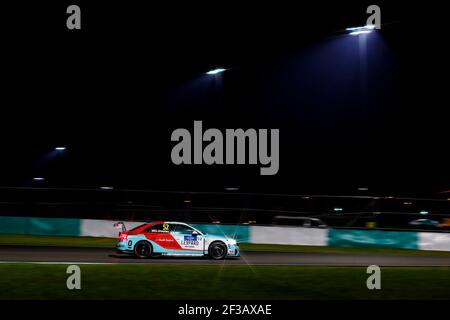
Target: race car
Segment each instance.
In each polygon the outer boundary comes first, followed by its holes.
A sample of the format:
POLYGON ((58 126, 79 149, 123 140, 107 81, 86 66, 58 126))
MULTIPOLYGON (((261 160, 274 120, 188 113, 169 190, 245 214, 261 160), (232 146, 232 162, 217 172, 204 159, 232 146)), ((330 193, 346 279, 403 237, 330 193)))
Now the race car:
POLYGON ((123 229, 119 234, 119 241, 116 247, 118 253, 134 254, 137 258, 147 258, 159 255, 174 256, 207 256, 216 260, 223 259, 227 257, 236 257, 240 256, 239 245, 235 239, 228 238, 224 235, 213 235, 204 233, 193 227, 185 223, 179 222, 171 222, 160 221, 156 222, 146 223, 127 231, 123 222, 116 223, 115 226, 123 229))

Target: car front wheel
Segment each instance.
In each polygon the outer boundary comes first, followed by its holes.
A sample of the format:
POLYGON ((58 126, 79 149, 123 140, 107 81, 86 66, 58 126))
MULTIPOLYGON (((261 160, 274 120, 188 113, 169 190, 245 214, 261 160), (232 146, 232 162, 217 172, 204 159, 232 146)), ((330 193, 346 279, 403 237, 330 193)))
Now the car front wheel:
POLYGON ((217 241, 218 242, 213 242, 209 247, 208 253, 209 251, 209 255, 212 259, 219 260, 224 259, 227 255, 227 248, 225 244, 223 242, 217 241))

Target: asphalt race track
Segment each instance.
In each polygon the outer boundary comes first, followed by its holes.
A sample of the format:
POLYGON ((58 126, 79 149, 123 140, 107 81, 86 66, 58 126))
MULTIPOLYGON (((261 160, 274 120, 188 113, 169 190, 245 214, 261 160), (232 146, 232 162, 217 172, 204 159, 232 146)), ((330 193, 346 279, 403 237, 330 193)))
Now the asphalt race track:
POLYGON ((257 265, 283 265, 328 266, 367 266, 372 264, 382 266, 450 266, 450 256, 393 255, 379 254, 347 254, 325 253, 286 253, 264 252, 244 252, 240 258, 229 258, 225 260, 215 261, 207 258, 187 257, 157 257, 149 259, 138 259, 128 255, 117 255, 113 248, 64 247, 46 246, 0 245, 0 262, 31 262, 54 263, 135 263, 158 264, 219 264, 240 265, 244 264, 257 265))

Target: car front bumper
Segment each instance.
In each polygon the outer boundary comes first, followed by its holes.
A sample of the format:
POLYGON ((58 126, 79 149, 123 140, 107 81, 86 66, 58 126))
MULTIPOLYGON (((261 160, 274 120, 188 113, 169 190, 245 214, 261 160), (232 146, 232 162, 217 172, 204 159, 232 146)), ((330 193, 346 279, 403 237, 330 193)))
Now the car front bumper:
POLYGON ((240 255, 240 253, 239 244, 227 244, 227 256, 230 257, 239 257, 240 255))

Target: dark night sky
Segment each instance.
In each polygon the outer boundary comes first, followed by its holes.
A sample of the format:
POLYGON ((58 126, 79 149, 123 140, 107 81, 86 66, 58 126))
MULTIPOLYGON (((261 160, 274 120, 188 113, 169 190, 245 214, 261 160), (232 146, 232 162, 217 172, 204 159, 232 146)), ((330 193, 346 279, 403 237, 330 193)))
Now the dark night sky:
POLYGON ((248 191, 352 193, 358 186, 369 186, 373 191, 414 195, 433 194, 442 189, 450 189, 448 159, 445 150, 445 122, 428 94, 429 79, 419 76, 421 59, 413 59, 409 51, 419 55, 425 44, 410 43, 403 23, 402 4, 381 4, 383 29, 367 37, 367 72, 365 93, 358 38, 345 35, 343 28, 365 24, 367 3, 359 2, 302 4, 246 2, 245 6, 239 2, 140 3, 75 1, 82 9, 82 32, 71 32, 65 29, 65 4, 55 2, 28 6, 10 5, 3 30, 13 30, 5 35, 2 47, 7 49, 2 76, 7 79, 2 86, 2 150, 0 180, 1 186, 25 186, 36 175, 48 177, 45 186, 95 187, 101 185, 130 188, 185 190, 220 190, 227 186, 238 186, 248 191), (225 128, 280 128, 280 172, 275 176, 259 176, 259 166, 190 166, 176 167, 170 161, 170 133, 179 126, 192 130, 193 120, 203 120, 204 127, 225 128), (233 68, 223 75, 219 98, 212 79, 204 76, 204 72, 216 66, 233 68), (47 160, 46 155, 55 145, 67 145, 68 153, 57 159, 47 160))

